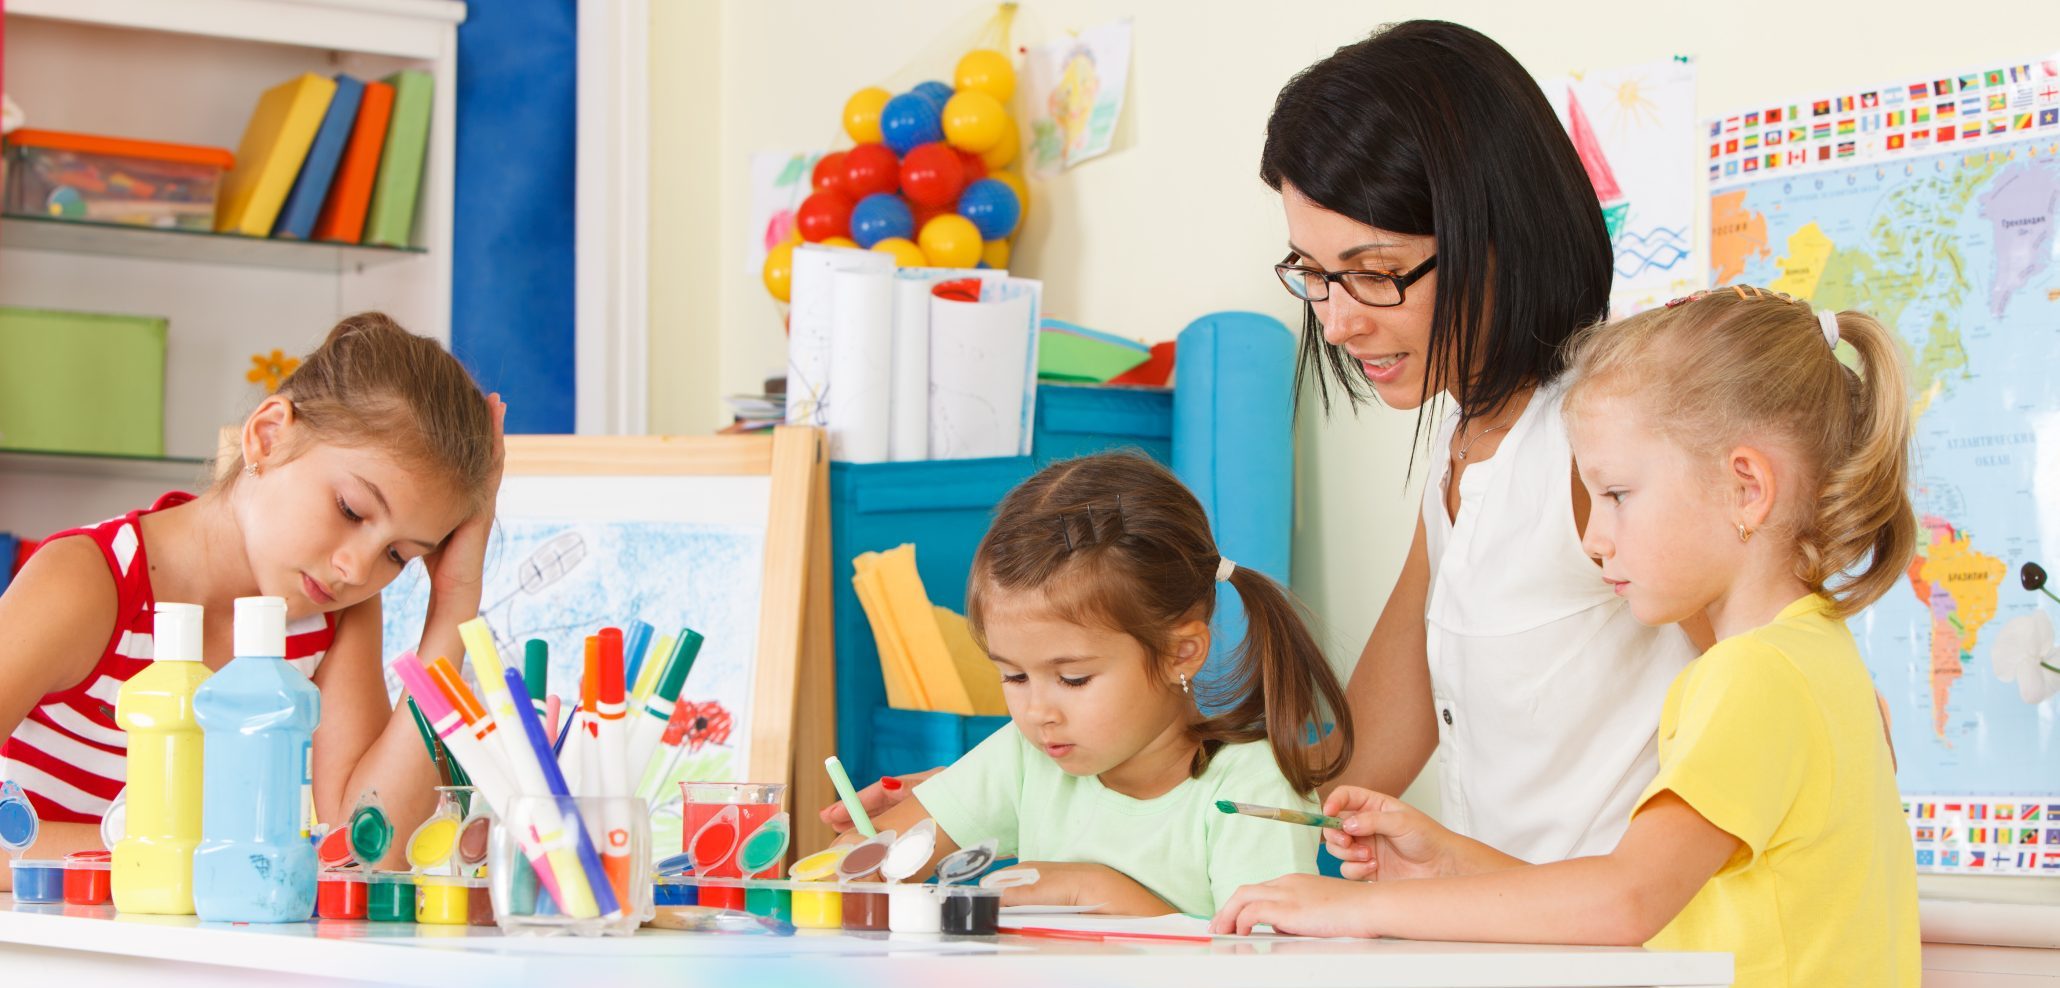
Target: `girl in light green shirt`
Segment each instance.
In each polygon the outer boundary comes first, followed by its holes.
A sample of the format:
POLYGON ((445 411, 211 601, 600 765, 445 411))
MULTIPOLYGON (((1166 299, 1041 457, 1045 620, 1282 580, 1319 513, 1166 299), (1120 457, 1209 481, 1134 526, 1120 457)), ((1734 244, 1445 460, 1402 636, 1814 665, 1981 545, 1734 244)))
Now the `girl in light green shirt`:
POLYGON ((1078 458, 1046 467, 1007 496, 973 563, 968 592, 968 620, 1001 675, 1011 722, 874 822, 899 830, 932 817, 940 830, 938 855, 989 839, 1042 875, 1037 884, 1010 891, 1008 904, 1098 905, 1111 914, 1209 914, 1241 884, 1315 870, 1316 830, 1218 812, 1217 800, 1312 809, 1311 793, 1348 763, 1352 731, 1342 689, 1281 586, 1220 556, 1201 505, 1167 470, 1140 456, 1118 453, 1078 458), (1218 581, 1238 591, 1249 627, 1229 676, 1196 683, 1207 656, 1218 581), (1331 724, 1336 738, 1319 750, 1306 743, 1331 724), (1200 697, 1220 713, 1203 714, 1200 697))

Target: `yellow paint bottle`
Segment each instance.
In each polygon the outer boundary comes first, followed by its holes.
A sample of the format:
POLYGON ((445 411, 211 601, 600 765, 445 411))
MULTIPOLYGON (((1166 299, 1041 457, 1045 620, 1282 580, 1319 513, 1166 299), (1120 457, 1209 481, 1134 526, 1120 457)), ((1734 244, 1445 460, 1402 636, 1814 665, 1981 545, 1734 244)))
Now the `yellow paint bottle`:
POLYGON ((113 846, 111 884, 114 904, 121 913, 193 915, 193 855, 201 837, 203 737, 193 709, 194 694, 211 673, 202 661, 202 606, 161 602, 156 605, 153 630, 154 662, 123 685, 117 695, 115 721, 127 731, 126 823, 124 836, 113 846))
POLYGON ((835 883, 835 869, 849 850, 849 846, 837 846, 799 860, 790 870, 790 874, 797 883, 791 898, 792 922, 798 929, 839 929, 842 924, 842 894, 835 883))

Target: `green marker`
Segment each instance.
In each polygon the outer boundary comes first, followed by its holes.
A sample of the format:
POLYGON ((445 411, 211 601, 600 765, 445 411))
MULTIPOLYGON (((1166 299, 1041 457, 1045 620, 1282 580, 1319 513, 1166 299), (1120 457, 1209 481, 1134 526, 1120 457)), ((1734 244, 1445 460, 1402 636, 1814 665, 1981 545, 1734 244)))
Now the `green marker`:
POLYGON ((825 759, 825 766, 844 806, 851 816, 856 830, 864 836, 870 838, 876 836, 876 831, 839 759, 833 755, 825 759))
POLYGON ((531 638, 525 642, 524 681, 530 695, 531 703, 536 715, 540 718, 545 714, 548 671, 548 645, 544 640, 531 638))
POLYGON ((1243 815, 1300 825, 1342 830, 1343 824, 1340 818, 1298 810, 1268 807, 1223 800, 1218 800, 1214 806, 1223 813, 1243 815))

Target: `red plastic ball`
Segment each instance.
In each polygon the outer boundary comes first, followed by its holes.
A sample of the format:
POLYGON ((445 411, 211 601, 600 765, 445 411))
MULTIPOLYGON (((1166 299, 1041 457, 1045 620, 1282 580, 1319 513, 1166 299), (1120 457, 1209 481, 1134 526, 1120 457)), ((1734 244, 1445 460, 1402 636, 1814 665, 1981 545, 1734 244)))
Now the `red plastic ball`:
POLYGON ((803 201, 796 213, 796 225, 807 242, 820 242, 833 237, 849 237, 849 221, 853 203, 836 192, 819 191, 812 194, 803 201))
POLYGON ((981 155, 975 153, 954 149, 960 158, 965 174, 965 183, 969 185, 974 182, 988 177, 988 169, 981 155))
POLYGON ((900 162, 892 150, 880 143, 867 143, 858 145, 842 154, 846 177, 840 193, 854 201, 876 193, 891 193, 899 190, 900 174, 900 162))
POLYGON ((915 203, 910 204, 915 227, 918 232, 932 219, 941 215, 955 213, 957 209, 957 201, 938 206, 915 203))
POLYGON ((827 153, 819 159, 812 172, 812 185, 815 191, 827 191, 843 194, 846 175, 845 152, 840 151, 827 153))
POLYGON ((956 200, 966 183, 965 169, 957 151, 943 142, 932 142, 911 149, 902 162, 900 176, 902 191, 910 201, 925 205, 943 205, 956 200))

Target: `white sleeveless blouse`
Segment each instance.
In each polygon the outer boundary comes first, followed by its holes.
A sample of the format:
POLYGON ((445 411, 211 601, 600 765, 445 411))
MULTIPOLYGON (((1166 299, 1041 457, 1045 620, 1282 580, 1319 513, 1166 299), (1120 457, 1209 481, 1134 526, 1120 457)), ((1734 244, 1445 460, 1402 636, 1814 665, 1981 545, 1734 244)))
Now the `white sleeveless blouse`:
MULTIPOLYGON (((1451 828, 1532 863, 1609 852, 1625 831, 1634 801, 1657 771, 1656 731, 1665 696, 1675 676, 1697 653, 1679 626, 1647 627, 1637 621, 1581 547, 1572 512, 1572 456, 1562 416, 1563 381, 1539 389, 1490 459, 1470 464, 1461 476, 1457 520, 1449 520, 1442 499, 1451 479, 1448 465, 1425 488, 1422 508, 1431 575, 1426 617, 1429 668, 1440 740, 1443 822, 1451 828)), ((1456 408, 1441 425, 1433 450, 1443 460, 1459 420, 1456 408)))

